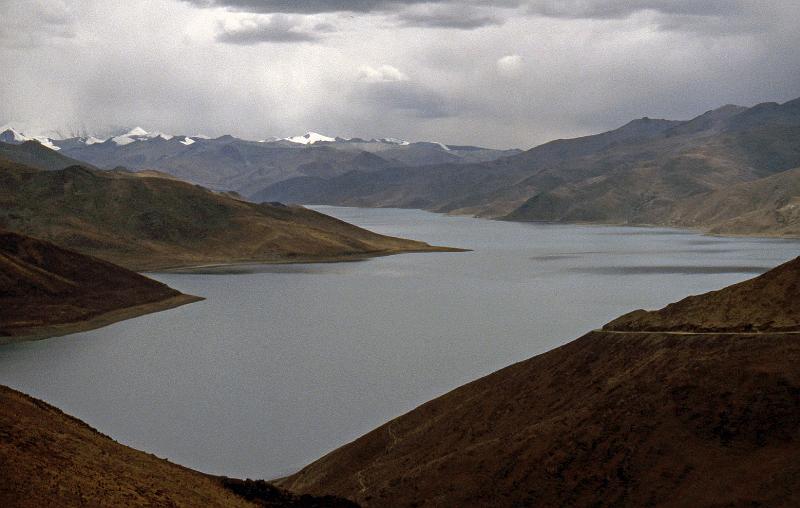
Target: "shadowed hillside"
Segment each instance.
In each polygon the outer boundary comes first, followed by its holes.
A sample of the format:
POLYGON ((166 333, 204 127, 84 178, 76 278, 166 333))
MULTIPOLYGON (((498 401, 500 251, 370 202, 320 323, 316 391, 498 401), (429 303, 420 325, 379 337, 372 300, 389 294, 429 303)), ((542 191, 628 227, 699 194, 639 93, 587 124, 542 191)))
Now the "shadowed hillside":
POLYGON ((605 326, 604 331, 672 331, 695 332, 800 332, 800 257, 753 279, 716 291, 697 296, 691 296, 657 311, 638 310, 620 317, 605 326))
POLYGON ((137 270, 231 262, 269 262, 342 260, 401 252, 451 250, 429 246, 425 243, 379 235, 302 207, 289 207, 279 204, 253 204, 185 182, 156 177, 145 177, 122 171, 98 171, 79 166, 53 171, 40 171, 0 159, 0 227, 36 237, 137 270))
POLYGON ((13 233, 0 231, 0 343, 59 335, 98 327, 112 322, 193 302, 200 298, 182 294, 161 283, 109 263, 60 248, 52 244, 13 233))
POLYGON ((17 145, 0 142, 0 159, 29 166, 41 170, 58 170, 73 165, 80 164, 80 162, 65 156, 53 150, 42 145, 37 141, 28 141, 17 145))
POLYGON ((800 335, 778 330, 797 330, 800 323, 800 258, 747 282, 683 301, 656 312, 637 311, 563 346, 496 372, 427 403, 326 456, 279 483, 284 487, 307 493, 328 492, 350 497, 368 506, 549 506, 795 506, 800 492, 800 335), (749 330, 771 332, 729 334, 719 330, 749 330))
POLYGON ((45 403, 0 385, 0 506, 10 508, 73 507, 84 506, 101 507, 146 506, 195 507, 353 508, 357 505, 343 499, 294 495, 262 481, 244 481, 206 475, 117 443, 78 420, 45 403))

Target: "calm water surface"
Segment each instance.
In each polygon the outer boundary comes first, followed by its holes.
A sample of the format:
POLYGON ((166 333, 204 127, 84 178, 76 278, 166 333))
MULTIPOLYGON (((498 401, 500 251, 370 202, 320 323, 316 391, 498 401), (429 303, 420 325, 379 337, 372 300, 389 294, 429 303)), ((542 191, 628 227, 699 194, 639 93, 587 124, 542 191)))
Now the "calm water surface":
POLYGON ((46 400, 122 442, 205 472, 242 477, 273 478, 287 473, 429 399, 473 379, 566 342, 632 309, 658 307, 689 294, 715 289, 752 276, 800 254, 800 241, 715 238, 666 229, 517 224, 438 215, 410 210, 317 207, 323 211, 378 232, 475 250, 469 253, 406 254, 353 263, 245 267, 223 273, 154 275, 160 280, 184 292, 207 297, 204 302, 123 322, 100 330, 37 342, 0 347, 0 382, 46 400))

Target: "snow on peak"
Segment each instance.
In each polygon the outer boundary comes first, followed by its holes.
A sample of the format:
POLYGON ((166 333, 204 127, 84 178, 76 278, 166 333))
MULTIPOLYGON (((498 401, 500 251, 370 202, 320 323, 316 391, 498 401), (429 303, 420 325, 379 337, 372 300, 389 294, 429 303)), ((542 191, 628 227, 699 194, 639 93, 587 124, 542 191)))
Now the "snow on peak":
POLYGON ((148 132, 140 127, 137 126, 129 131, 123 136, 147 136, 148 132))
POLYGON ((164 140, 169 140, 173 138, 173 136, 157 131, 149 132, 138 126, 124 134, 111 138, 114 143, 121 146, 129 144, 138 141, 160 138, 164 140))
POLYGON ((60 148, 54 145, 51 139, 45 136, 28 136, 21 132, 20 132, 13 128, 8 128, 1 132, 0 133, 0 141, 7 143, 18 144, 33 140, 38 142, 42 145, 55 151, 59 150, 60 148))
POLYGON ((28 140, 32 139, 19 132, 13 128, 9 127, 4 130, 0 135, 0 141, 8 143, 21 143, 28 140))
POLYGON ((103 143, 105 140, 93 136, 89 136, 83 140, 86 145, 90 145, 99 143, 103 143))
POLYGON ((308 132, 301 136, 296 136, 285 138, 286 140, 294 143, 303 144, 313 144, 319 142, 334 142, 335 138, 323 135, 318 133, 312 132, 308 132))
POLYGON ((179 141, 182 144, 188 146, 195 143, 195 140, 190 137, 184 137, 184 139, 179 141))
POLYGON ((390 137, 388 138, 381 138, 376 141, 381 142, 387 144, 391 144, 403 146, 411 144, 408 141, 396 138, 392 138, 390 137))

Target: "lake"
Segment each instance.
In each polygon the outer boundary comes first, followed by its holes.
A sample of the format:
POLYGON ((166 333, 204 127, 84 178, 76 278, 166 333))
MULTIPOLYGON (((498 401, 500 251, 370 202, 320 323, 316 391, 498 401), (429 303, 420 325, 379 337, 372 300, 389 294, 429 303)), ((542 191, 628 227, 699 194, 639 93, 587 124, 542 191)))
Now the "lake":
POLYGON ((658 308, 672 301, 738 282, 799 255, 799 241, 709 237, 679 230, 509 223, 440 215, 414 210, 315 207, 320 210, 377 232, 470 249, 474 252, 407 254, 349 263, 235 267, 214 273, 150 274, 178 290, 208 298, 202 302, 124 322, 95 331, 42 341, 0 347, 0 382, 51 403, 124 443, 210 474, 269 479, 282 476, 424 402, 470 380, 565 343, 635 308, 658 308))

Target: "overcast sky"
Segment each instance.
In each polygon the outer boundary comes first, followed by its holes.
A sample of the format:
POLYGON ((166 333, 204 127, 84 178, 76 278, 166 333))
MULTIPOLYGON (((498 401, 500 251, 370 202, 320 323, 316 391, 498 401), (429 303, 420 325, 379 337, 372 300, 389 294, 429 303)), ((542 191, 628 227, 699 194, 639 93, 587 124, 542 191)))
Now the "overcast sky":
POLYGON ((309 130, 340 136, 387 137, 500 147, 528 148, 545 141, 608 130, 641 116, 685 119, 729 102, 747 106, 766 101, 783 102, 800 96, 800 0, 500 0, 435 2, 387 0, 0 0, 0 122, 99 133, 121 125, 178 134, 232 134, 250 139, 299 134, 309 130))

